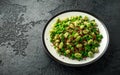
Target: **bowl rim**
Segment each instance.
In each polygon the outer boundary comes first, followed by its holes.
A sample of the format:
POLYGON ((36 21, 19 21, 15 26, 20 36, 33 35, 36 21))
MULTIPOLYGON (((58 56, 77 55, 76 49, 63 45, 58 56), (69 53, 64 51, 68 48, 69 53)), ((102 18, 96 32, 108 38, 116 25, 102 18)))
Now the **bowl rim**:
POLYGON ((49 19, 45 26, 43 30, 42 37, 43 44, 45 48, 45 52, 52 58, 56 61, 60 63, 61 64, 68 66, 75 67, 85 66, 90 64, 96 61, 102 57, 105 53, 106 52, 109 45, 109 34, 107 28, 103 22, 104 21, 100 21, 102 20, 97 16, 94 14, 87 11, 81 10, 65 10, 67 11, 62 11, 62 12, 55 14, 57 15, 51 16, 53 17, 49 19), (61 61, 53 56, 49 51, 45 43, 45 41, 44 37, 45 35, 44 36, 45 32, 46 28, 51 21, 52 20, 56 17, 62 14, 67 13, 69 12, 81 12, 86 13, 98 19, 102 24, 107 34, 107 44, 104 50, 101 55, 100 55, 94 60, 90 62, 82 64, 72 64, 66 63, 62 61, 61 61))

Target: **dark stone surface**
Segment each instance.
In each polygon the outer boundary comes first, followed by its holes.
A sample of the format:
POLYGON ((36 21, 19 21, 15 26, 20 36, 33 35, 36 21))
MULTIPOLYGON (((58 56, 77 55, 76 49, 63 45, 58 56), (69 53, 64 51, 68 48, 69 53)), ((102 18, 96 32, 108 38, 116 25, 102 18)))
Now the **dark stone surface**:
POLYGON ((120 31, 120 0, 0 0, 0 75, 114 75, 120 75, 120 39, 119 41, 120 35, 119 36, 120 31), (84 10, 92 13, 96 15, 102 19, 102 20, 106 25, 110 34, 110 44, 108 49, 104 56, 101 59, 94 63, 90 65, 78 68, 64 66, 54 61, 46 55, 44 51, 45 49, 42 42, 42 35, 43 29, 46 23, 51 17, 60 12, 67 10, 74 10, 72 9, 83 10, 84 10))

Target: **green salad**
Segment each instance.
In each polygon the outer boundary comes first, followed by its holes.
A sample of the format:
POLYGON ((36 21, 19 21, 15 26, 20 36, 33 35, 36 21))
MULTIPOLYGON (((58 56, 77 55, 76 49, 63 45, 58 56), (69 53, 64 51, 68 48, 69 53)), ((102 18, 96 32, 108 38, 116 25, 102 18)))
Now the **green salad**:
POLYGON ((83 60, 81 59, 88 57, 92 57, 90 58, 94 57, 94 54, 99 52, 98 46, 99 48, 100 44, 100 43, 103 37, 99 30, 95 21, 96 20, 90 20, 87 16, 81 17, 83 16, 72 16, 72 17, 64 19, 65 20, 58 19, 54 25, 53 26, 50 32, 50 41, 53 45, 56 51, 61 55, 63 55, 71 59, 72 59, 83 60))

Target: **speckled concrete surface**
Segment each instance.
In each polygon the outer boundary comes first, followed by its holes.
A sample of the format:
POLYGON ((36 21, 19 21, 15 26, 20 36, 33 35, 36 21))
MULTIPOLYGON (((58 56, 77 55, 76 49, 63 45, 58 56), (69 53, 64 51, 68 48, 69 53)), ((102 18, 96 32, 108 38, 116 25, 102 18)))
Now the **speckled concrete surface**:
POLYGON ((109 75, 119 75, 120 73, 120 49, 119 45, 120 45, 119 35, 120 31, 120 13, 120 1, 118 0, 68 0, 0 0, 0 75, 82 75, 109 75), (83 67, 77 68, 64 66, 54 61, 46 55, 44 51, 45 49, 42 42, 42 35, 43 29, 46 23, 51 17, 60 12, 67 10, 74 10, 72 9, 83 10, 84 10, 92 13, 96 15, 101 18, 106 25, 109 31, 110 35, 110 45, 107 51, 103 57, 101 59, 94 63, 90 65, 83 67))

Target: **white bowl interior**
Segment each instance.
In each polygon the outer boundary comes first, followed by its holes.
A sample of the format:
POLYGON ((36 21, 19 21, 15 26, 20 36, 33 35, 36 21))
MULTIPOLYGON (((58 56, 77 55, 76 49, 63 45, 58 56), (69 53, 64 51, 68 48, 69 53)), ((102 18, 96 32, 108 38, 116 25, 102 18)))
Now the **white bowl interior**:
POLYGON ((47 48, 51 55, 60 61, 61 61, 68 64, 74 64, 72 65, 77 64, 77 65, 80 64, 86 64, 92 62, 97 59, 101 57, 103 55, 107 48, 109 40, 109 37, 108 32, 106 28, 100 20, 91 15, 87 13, 83 12, 71 11, 73 12, 69 12, 63 13, 53 18, 48 24, 45 30, 44 35, 44 41, 47 48), (55 23, 58 18, 63 19, 68 18, 72 16, 80 16, 81 15, 82 17, 87 16, 88 16, 90 20, 93 20, 93 18, 96 22, 100 31, 100 32, 103 36, 103 38, 100 44, 99 51, 99 53, 96 53, 93 58, 91 58, 87 57, 86 60, 81 60, 81 61, 69 59, 70 58, 61 55, 61 57, 54 48, 51 42, 50 41, 50 32, 49 32, 52 27, 53 23, 54 25, 55 23))

